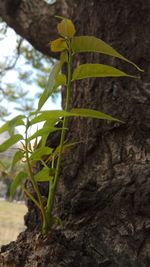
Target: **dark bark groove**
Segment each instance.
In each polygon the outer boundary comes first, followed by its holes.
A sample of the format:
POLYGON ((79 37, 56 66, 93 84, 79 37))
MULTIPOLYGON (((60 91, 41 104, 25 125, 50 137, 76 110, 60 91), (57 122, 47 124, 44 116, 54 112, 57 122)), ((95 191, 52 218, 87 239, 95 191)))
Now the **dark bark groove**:
MULTIPOLYGON (((27 267, 60 267, 64 266, 69 267, 150 267, 150 215, 149 211, 150 195, 150 98, 149 90, 150 86, 150 49, 150 35, 149 31, 150 21, 150 2, 145 0, 131 1, 118 0, 110 1, 84 1, 76 1, 78 9, 75 20, 79 34, 92 34, 103 39, 123 54, 143 68, 144 72, 139 79, 134 80, 129 78, 109 79, 94 79, 75 84, 72 94, 72 106, 77 107, 89 107, 109 113, 123 120, 124 124, 105 122, 88 119, 74 119, 70 121, 71 132, 68 137, 69 140, 85 140, 87 144, 80 144, 71 151, 63 158, 60 181, 57 196, 55 212, 60 216, 64 224, 64 228, 57 227, 51 231, 46 239, 38 233, 39 220, 38 214, 30 203, 30 212, 26 218, 27 230, 18 237, 17 241, 2 247, 1 260, 2 266, 27 267)), ((135 69, 117 60, 99 55, 82 55, 77 61, 93 61, 109 63, 131 73, 136 73, 135 69)))

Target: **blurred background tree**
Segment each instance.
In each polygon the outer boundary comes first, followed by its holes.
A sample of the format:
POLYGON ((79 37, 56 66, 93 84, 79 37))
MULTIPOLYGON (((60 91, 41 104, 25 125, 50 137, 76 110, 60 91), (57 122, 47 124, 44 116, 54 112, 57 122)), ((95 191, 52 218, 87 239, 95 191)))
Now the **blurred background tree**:
MULTIPOLYGON (((26 113, 36 108, 36 98, 39 97, 43 90, 46 86, 51 67, 55 60, 43 54, 34 48, 31 44, 21 37, 14 32, 6 23, 1 20, 0 23, 0 43, 1 48, 0 73, 0 120, 4 121, 10 118, 10 114, 16 114, 15 110, 21 112, 26 113)), ((59 90, 56 91, 52 101, 56 101, 58 94, 59 90)))

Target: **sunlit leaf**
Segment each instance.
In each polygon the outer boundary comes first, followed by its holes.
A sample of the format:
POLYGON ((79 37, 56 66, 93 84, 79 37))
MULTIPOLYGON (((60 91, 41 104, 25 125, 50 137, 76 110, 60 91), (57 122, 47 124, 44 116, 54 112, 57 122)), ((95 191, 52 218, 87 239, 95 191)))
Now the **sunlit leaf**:
POLYGON ((83 143, 83 141, 76 141, 78 142, 74 142, 66 144, 63 146, 63 151, 64 153, 69 149, 75 146, 76 145, 83 143))
POLYGON ((52 88, 53 88, 55 84, 58 73, 59 74, 61 67, 60 61, 56 63, 55 64, 52 69, 50 73, 49 79, 48 80, 47 87, 50 93, 51 89, 52 88))
POLYGON ((80 36, 78 37, 74 37, 72 40, 72 51, 73 49, 74 53, 85 52, 96 52, 105 54, 111 56, 119 58, 131 64, 135 67, 140 71, 144 71, 141 69, 134 63, 123 56, 110 46, 100 39, 97 38, 93 36, 80 36))
POLYGON ((39 172, 34 176, 34 177, 37 182, 44 182, 48 181, 46 182, 50 181, 51 177, 52 175, 53 177, 52 172, 54 174, 54 170, 52 171, 50 171, 52 170, 48 168, 44 168, 39 172))
POLYGON ((43 135, 48 134, 55 131, 62 130, 60 128, 52 127, 45 127, 37 131, 31 136, 26 140, 29 142, 34 139, 40 136, 42 137, 43 135))
POLYGON ((53 150, 52 148, 46 147, 42 147, 38 149, 33 152, 30 158, 30 159, 35 160, 41 160, 41 159, 43 156, 52 154, 53 150))
POLYGON ((12 196, 13 197, 15 193, 17 188, 19 187, 17 186, 20 186, 27 177, 27 173, 21 171, 21 172, 18 173, 14 178, 12 184, 11 182, 10 191, 10 196, 12 196))
MULTIPOLYGON (((39 114, 40 115, 38 115, 30 121, 30 125, 32 125, 39 122, 44 121, 49 121, 51 123, 51 120, 53 124, 53 122, 58 120, 58 118, 63 117, 66 115, 66 116, 69 115, 66 111, 60 110, 51 110, 47 111, 40 111, 39 114)), ((50 124, 51 127, 52 124, 50 124)))
POLYGON ((63 74, 59 74, 56 78, 56 87, 60 86, 61 85, 66 85, 66 76, 63 74))
MULTIPOLYGON (((46 120, 44 123, 43 128, 45 128, 46 126, 46 128, 51 126, 54 127, 57 122, 60 121, 58 118, 51 118, 50 120, 46 120)), ((50 133, 48 132, 46 132, 46 133, 42 135, 42 138, 40 146, 41 144, 41 147, 44 147, 46 143, 46 141, 50 133)))
POLYGON ((75 27, 71 20, 69 19, 63 19, 58 25, 57 27, 58 31, 59 34, 64 37, 71 38, 74 36, 75 32, 76 32, 75 27))
POLYGON ((56 78, 55 84, 53 88, 51 88, 51 92, 50 90, 49 92, 47 87, 47 92, 48 98, 46 100, 51 96, 55 94, 57 91, 59 86, 66 85, 66 76, 63 74, 58 74, 56 78))
POLYGON ((10 138, 4 142, 0 145, 0 153, 5 151, 18 142, 18 141, 23 140, 23 136, 19 134, 15 134, 17 135, 14 135, 10 138))
POLYGON ((26 117, 23 115, 19 115, 17 116, 11 120, 7 122, 2 126, 0 128, 0 133, 2 133, 6 131, 11 132, 15 129, 13 128, 20 125, 24 125, 23 117, 24 118, 26 117))
POLYGON ((101 119, 104 119, 114 121, 120 121, 118 119, 106 114, 95 110, 83 109, 73 109, 69 112, 67 112, 63 110, 57 110, 45 111, 41 111, 39 115, 31 121, 32 124, 43 121, 47 121, 48 120, 52 117, 54 118, 65 117, 79 117, 77 116, 85 117, 101 119))
POLYGON ((11 163, 11 168, 14 168, 15 164, 19 161, 24 157, 24 152, 20 150, 18 151, 17 151, 13 157, 12 164, 11 163))
POLYGON ((68 62, 68 55, 67 51, 63 51, 60 56, 60 60, 61 66, 62 67, 64 63, 68 62))
POLYGON ((0 159, 0 167, 1 165, 3 169, 6 169, 7 167, 0 159))
POLYGON ((72 109, 70 113, 74 114, 76 114, 72 116, 78 116, 91 118, 100 119, 114 121, 116 121, 123 122, 119 120, 118 119, 106 114, 96 110, 88 109, 72 109))
MULTIPOLYGON (((68 144, 64 144, 63 147, 62 153, 67 153, 71 148, 80 143, 83 143, 83 141, 79 141, 77 142, 70 143, 68 144)), ((57 147, 54 152, 53 155, 56 159, 57 156, 60 152, 60 145, 58 146, 57 147)))
POLYGON ((59 38, 51 42, 50 43, 51 47, 51 51, 54 52, 60 52, 67 49, 67 45, 65 40, 63 38, 59 38))
POLYGON ((73 79, 71 80, 78 80, 86 78, 99 77, 117 77, 126 76, 134 78, 136 78, 135 76, 131 75, 128 74, 113 67, 101 64, 82 64, 84 65, 79 65, 74 71, 73 75, 73 79))
MULTIPOLYGON (((61 63, 59 62, 57 62, 54 66, 50 73, 50 74, 47 85, 39 100, 38 106, 38 110, 40 110, 47 100, 52 94, 54 90, 54 89, 57 85, 57 87, 61 84, 58 82, 57 84, 57 78, 61 68, 61 63)), ((64 82, 64 77, 63 80, 64 82)))

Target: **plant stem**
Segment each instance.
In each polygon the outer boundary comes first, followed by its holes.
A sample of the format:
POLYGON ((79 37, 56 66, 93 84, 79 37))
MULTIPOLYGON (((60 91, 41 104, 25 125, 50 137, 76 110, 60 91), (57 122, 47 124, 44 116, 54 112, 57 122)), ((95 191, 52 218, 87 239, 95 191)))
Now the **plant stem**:
POLYGON ((41 210, 40 204, 39 203, 30 192, 28 192, 26 188, 23 186, 22 185, 22 189, 29 198, 34 202, 37 207, 41 210))
MULTIPOLYGON (((47 229, 47 219, 45 209, 42 201, 42 197, 40 191, 36 182, 34 178, 34 177, 30 163, 28 152, 28 144, 27 140, 28 136, 27 132, 28 130, 28 120, 27 123, 25 137, 25 144, 26 152, 25 150, 26 155, 26 159, 28 168, 31 181, 34 189, 37 195, 39 203, 38 206, 40 208, 43 220, 43 223, 42 228, 44 234, 46 230, 44 229, 47 229)), ((33 200, 32 197, 31 199, 33 200)))
MULTIPOLYGON (((52 224, 52 212, 54 203, 55 195, 57 187, 60 169, 61 162, 62 158, 63 146, 64 145, 66 129, 68 124, 68 118, 66 117, 64 117, 62 129, 61 134, 60 144, 60 148, 56 167, 55 176, 52 181, 51 179, 49 190, 49 194, 47 204, 47 214, 48 226, 50 230, 50 228, 52 224)), ((71 42, 69 39, 68 46, 68 72, 67 85, 66 87, 67 91, 65 107, 65 111, 69 111, 69 102, 71 90, 72 69, 72 55, 71 46, 71 42)))

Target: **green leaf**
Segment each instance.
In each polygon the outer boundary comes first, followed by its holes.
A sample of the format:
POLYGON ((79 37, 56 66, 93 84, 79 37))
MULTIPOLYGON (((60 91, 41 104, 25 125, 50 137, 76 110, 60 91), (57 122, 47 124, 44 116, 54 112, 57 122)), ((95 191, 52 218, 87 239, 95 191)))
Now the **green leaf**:
MULTIPOLYGON (((64 153, 68 152, 69 149, 76 145, 80 143, 83 143, 83 141, 79 141, 77 142, 70 143, 68 144, 64 144, 63 147, 62 153, 64 153)), ((53 151, 53 156, 56 158, 60 152, 60 146, 61 145, 57 146, 54 152, 53 151)))
POLYGON ((25 116, 23 115, 19 115, 17 116, 11 120, 7 122, 1 127, 0 128, 0 133, 2 133, 6 131, 10 132, 11 133, 13 132, 14 128, 15 127, 20 125, 24 125, 23 118, 25 118, 25 116))
POLYGON ((69 115, 66 111, 60 110, 52 110, 48 111, 41 111, 35 114, 39 114, 38 113, 41 115, 38 115, 30 121, 30 125, 44 121, 48 121, 50 122, 50 126, 51 124, 52 126, 51 121, 52 123, 58 120, 58 118, 63 117, 69 115))
POLYGON ((74 37, 72 40, 72 49, 74 53, 85 52, 96 52, 105 54, 111 56, 116 57, 125 61, 131 64, 135 67, 140 71, 144 71, 141 69, 134 63, 123 56, 110 46, 100 39, 97 38, 93 36, 80 36, 78 37, 74 37))
POLYGON ((18 142, 18 141, 23 140, 23 136, 19 134, 15 134, 17 135, 14 135, 10 138, 0 145, 0 153, 5 151, 18 142))
POLYGON ((55 94, 59 86, 66 85, 66 76, 63 74, 58 74, 58 76, 56 78, 56 82, 52 90, 51 91, 49 95, 48 93, 48 98, 54 94, 55 94))
POLYGON ((75 116, 79 116, 83 117, 94 118, 106 120, 115 121, 121 121, 111 116, 104 113, 100 112, 96 110, 88 109, 73 109, 72 108, 71 113, 75 114, 75 116))
POLYGON ((85 142, 83 141, 75 141, 77 142, 67 143, 69 144, 64 144, 63 149, 63 153, 65 153, 66 149, 74 147, 74 146, 85 142))
POLYGON ((61 130, 61 128, 51 127, 45 127, 37 131, 31 136, 26 140, 29 142, 33 139, 34 139, 40 136, 42 137, 43 135, 48 134, 55 131, 61 130))
POLYGON ((59 34, 64 37, 71 38, 74 36, 75 32, 76 32, 75 27, 71 20, 69 19, 64 18, 58 25, 57 27, 58 31, 59 34))
POLYGON ((47 100, 52 94, 54 90, 54 89, 56 86, 58 87, 60 84, 57 86, 57 81, 57 77, 60 71, 61 67, 61 63, 59 62, 57 62, 54 66, 50 73, 50 75, 48 81, 47 86, 44 91, 39 100, 38 106, 38 110, 40 110, 47 100))
POLYGON ((90 109, 72 109, 70 113, 76 114, 73 116, 78 116, 91 118, 100 119, 114 121, 123 122, 119 120, 118 119, 104 113, 100 112, 96 110, 90 109))
POLYGON ((2 168, 6 169, 7 167, 0 159, 0 166, 2 166, 2 168))
POLYGON ((12 184, 11 182, 10 191, 10 196, 13 196, 15 193, 18 186, 20 186, 27 177, 27 173, 21 171, 21 172, 18 173, 14 178, 12 184))
POLYGON ((46 182, 50 181, 52 174, 51 169, 47 168, 43 168, 40 172, 37 173, 34 177, 37 182, 46 182))
POLYGON ((61 85, 66 85, 66 76, 63 74, 59 74, 56 79, 56 85, 55 86, 56 88, 61 85))
POLYGON ((59 38, 51 42, 50 43, 51 47, 51 51, 54 52, 60 52, 66 50, 68 48, 67 45, 66 41, 62 38, 59 38))
POLYGON ((12 164, 11 165, 11 169, 13 169, 16 163, 21 160, 24 156, 24 152, 20 150, 18 151, 17 151, 13 157, 12 164))
MULTIPOLYGON (((43 128, 44 128, 51 127, 49 126, 56 127, 54 125, 58 122, 58 118, 54 118, 50 120, 46 120, 43 126, 43 128)), ((49 135, 49 131, 48 134, 46 131, 46 133, 42 135, 42 139, 40 143, 41 147, 44 147, 46 143, 46 141, 49 135)))
POLYGON ((61 110, 43 111, 40 112, 40 115, 35 118, 31 121, 32 123, 32 124, 43 121, 46 121, 50 119, 50 117, 56 118, 63 117, 79 117, 77 116, 86 117, 101 119, 104 119, 114 121, 121 121, 116 118, 113 117, 104 113, 95 110, 87 109, 73 109, 69 112, 68 112, 61 110))
POLYGON ((41 159, 44 155, 48 155, 52 154, 53 150, 52 148, 46 147, 42 147, 38 149, 33 152, 30 158, 30 159, 35 160, 41 160, 41 159))
POLYGON ((60 59, 61 66, 62 68, 63 64, 68 62, 68 55, 67 51, 62 51, 64 52, 61 52, 60 59))
POLYGON ((117 77, 126 76, 135 78, 137 77, 128 74, 113 67, 101 64, 82 64, 84 65, 79 65, 74 71, 73 75, 73 79, 71 80, 78 80, 86 78, 97 77, 117 77))

